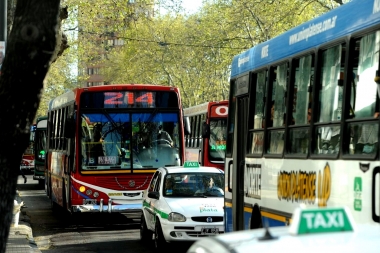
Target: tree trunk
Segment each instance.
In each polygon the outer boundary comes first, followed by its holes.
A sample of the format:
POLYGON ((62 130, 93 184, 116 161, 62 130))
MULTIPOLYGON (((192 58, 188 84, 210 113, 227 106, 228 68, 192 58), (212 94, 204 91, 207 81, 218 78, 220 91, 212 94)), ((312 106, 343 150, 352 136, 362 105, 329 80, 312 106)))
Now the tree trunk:
POLYGON ((5 253, 12 218, 12 214, 21 157, 28 145, 29 140, 30 128, 38 108, 44 79, 49 68, 51 59, 56 45, 56 30, 58 19, 60 0, 17 0, 12 29, 7 41, 5 57, 1 68, 0 85, 0 136, 1 140, 0 151, 0 253, 5 253))

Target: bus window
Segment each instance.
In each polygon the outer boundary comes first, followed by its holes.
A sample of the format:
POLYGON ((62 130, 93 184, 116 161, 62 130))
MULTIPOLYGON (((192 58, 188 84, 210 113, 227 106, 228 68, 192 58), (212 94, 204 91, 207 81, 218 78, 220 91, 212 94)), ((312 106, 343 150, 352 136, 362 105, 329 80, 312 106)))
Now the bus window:
POLYGON ((317 140, 315 149, 315 153, 320 154, 333 154, 335 155, 339 153, 340 139, 340 128, 339 121, 341 120, 342 108, 343 87, 339 85, 339 81, 341 78, 341 73, 344 73, 344 64, 342 59, 344 59, 345 45, 339 45, 332 48, 330 48, 322 52, 322 66, 320 79, 321 83, 319 98, 319 113, 320 111, 318 122, 323 123, 336 122, 336 125, 323 126, 317 127, 315 134, 317 135, 317 140))
MULTIPOLYGON (((355 48, 359 48, 359 58, 353 65, 358 67, 354 69, 353 74, 351 101, 351 107, 354 112, 353 115, 355 119, 366 118, 373 118, 377 112, 379 112, 377 95, 377 85, 374 80, 379 64, 379 48, 380 32, 379 31, 368 35, 356 41, 355 48)), ((374 155, 378 148, 378 124, 368 123, 358 123, 349 125, 350 140, 349 153, 354 154, 374 155)))
POLYGON ((249 141, 247 142, 248 148, 248 154, 262 154, 263 150, 264 137, 264 133, 263 129, 265 126, 265 98, 267 89, 266 82, 266 78, 267 72, 263 71, 256 74, 256 81, 255 100, 250 101, 254 104, 255 115, 253 121, 253 125, 248 126, 250 130, 249 137, 249 141))
MULTIPOLYGON (((272 127, 281 128, 285 126, 286 99, 286 95, 288 72, 288 64, 287 63, 277 66, 277 68, 273 69, 271 74, 273 79, 272 99, 271 116, 272 122, 272 127)), ((267 153, 272 154, 281 154, 284 149, 284 130, 272 130, 269 134, 269 148, 267 149, 267 153)))
POLYGON ((266 90, 266 82, 265 84, 266 76, 266 71, 264 71, 257 74, 256 88, 255 105, 255 106, 254 129, 258 129, 263 128, 264 124, 263 125, 264 116, 265 110, 264 112, 265 106, 264 101, 266 90))
MULTIPOLYGON (((291 125, 297 126, 302 125, 309 124, 311 117, 311 91, 312 79, 314 72, 314 55, 309 55, 298 59, 294 59, 294 65, 293 72, 294 70, 295 81, 293 89, 293 116, 294 122, 291 122, 291 125)), ((289 146, 290 144, 290 149, 289 153, 294 154, 308 154, 309 138, 309 126, 304 127, 300 128, 299 127, 290 129, 290 139, 289 146)))
POLYGON ((359 49, 359 57, 357 73, 357 84, 355 98, 355 106, 354 110, 355 114, 355 118, 373 117, 375 113, 376 97, 377 91, 376 93, 377 85, 374 80, 379 64, 379 52, 380 32, 377 32, 366 36, 362 38, 357 42, 359 49))

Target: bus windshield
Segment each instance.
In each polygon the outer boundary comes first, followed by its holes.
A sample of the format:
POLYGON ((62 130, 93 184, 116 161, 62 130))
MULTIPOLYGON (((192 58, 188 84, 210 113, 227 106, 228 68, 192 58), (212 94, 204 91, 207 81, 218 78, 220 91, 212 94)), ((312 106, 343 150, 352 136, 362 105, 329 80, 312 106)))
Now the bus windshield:
POLYGON ((210 119, 210 129, 209 150, 209 155, 210 161, 224 161, 225 155, 226 144, 227 122, 227 118, 221 119, 212 119, 214 118, 210 119))
POLYGON ((178 131, 178 113, 166 112, 156 112, 158 111, 139 113, 126 113, 121 112, 115 113, 108 113, 105 109, 100 113, 94 113, 90 112, 81 114, 81 140, 82 170, 124 169, 155 168, 163 166, 169 166, 180 165, 180 156, 179 149, 180 143, 178 131))
POLYGON ((35 133, 35 146, 36 152, 35 159, 38 161, 44 162, 45 161, 46 143, 47 134, 46 129, 38 129, 38 127, 35 133))

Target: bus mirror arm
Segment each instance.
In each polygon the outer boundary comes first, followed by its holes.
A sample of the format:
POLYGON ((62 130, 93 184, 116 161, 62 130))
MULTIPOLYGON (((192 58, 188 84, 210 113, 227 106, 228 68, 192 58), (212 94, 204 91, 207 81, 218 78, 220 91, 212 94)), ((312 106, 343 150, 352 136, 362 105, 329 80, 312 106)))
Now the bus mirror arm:
POLYGON ((377 90, 378 96, 380 99, 380 81, 379 70, 376 70, 376 75, 374 79, 374 80, 377 84, 377 90))
POLYGON ((190 125, 190 121, 189 117, 185 116, 184 117, 183 119, 184 123, 184 134, 186 135, 190 135, 191 133, 190 125))
POLYGON ((205 121, 202 126, 202 138, 209 138, 210 136, 210 127, 205 121))
POLYGON ((65 137, 68 138, 74 138, 75 136, 75 121, 73 116, 71 116, 66 119, 64 127, 65 133, 65 137))

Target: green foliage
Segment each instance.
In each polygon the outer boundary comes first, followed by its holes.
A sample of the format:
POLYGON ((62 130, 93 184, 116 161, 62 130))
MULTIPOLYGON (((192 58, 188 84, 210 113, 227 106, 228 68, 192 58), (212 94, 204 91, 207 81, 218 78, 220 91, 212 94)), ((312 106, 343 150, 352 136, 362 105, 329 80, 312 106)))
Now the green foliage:
POLYGON ((75 64, 75 55, 74 48, 70 47, 52 64, 48 73, 44 81, 44 86, 40 103, 36 116, 36 118, 42 116, 47 115, 47 112, 49 101, 57 96, 62 94, 67 91, 76 87, 76 69, 74 68, 75 64))
POLYGON ((126 40, 125 46, 112 51, 105 62, 106 67, 104 74, 111 83, 157 83, 180 87, 182 94, 184 107, 202 103, 206 101, 227 99, 229 90, 229 67, 233 56, 257 44, 272 38, 285 31, 326 11, 326 4, 321 5, 321 1, 282 0, 278 1, 254 0, 227 1, 223 0, 215 0, 213 1, 205 1, 202 10, 198 13, 186 16, 182 14, 157 16, 151 19, 139 19, 134 22, 134 26, 119 35, 126 40))
MULTIPOLYGON (((158 5, 149 0, 140 1, 136 0, 134 4, 128 4, 129 1, 115 0, 96 1, 92 0, 66 0, 62 3, 69 6, 69 18, 66 24, 67 29, 78 30, 78 40, 71 41, 71 47, 77 49, 67 52, 67 57, 78 58, 79 67, 90 64, 103 66, 102 73, 109 83, 134 83, 163 84, 180 88, 185 107, 202 103, 206 101, 228 99, 229 85, 229 69, 233 56, 249 48, 276 36, 299 24, 317 16, 340 4, 340 0, 278 0, 274 1, 262 0, 204 0, 200 12, 188 15, 179 8, 181 0, 161 0, 157 3, 170 9, 166 12, 156 10, 158 5), (124 45, 115 47, 108 44, 107 39, 113 36, 124 41, 124 45)), ((61 63, 53 64, 51 71, 51 79, 47 79, 46 97, 51 97, 76 83, 67 68, 61 66, 73 61, 65 60, 61 63)), ((82 74, 80 78, 87 78, 82 74)))

